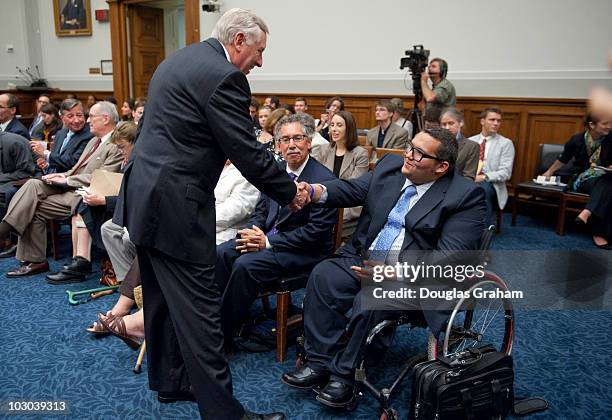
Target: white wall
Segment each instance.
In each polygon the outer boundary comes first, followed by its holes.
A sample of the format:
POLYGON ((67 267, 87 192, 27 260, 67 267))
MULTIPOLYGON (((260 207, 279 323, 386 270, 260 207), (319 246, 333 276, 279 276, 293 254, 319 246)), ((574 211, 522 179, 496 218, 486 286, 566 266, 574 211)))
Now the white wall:
MULTIPOLYGON (((498 96, 580 98, 586 97, 589 87, 596 83, 612 85, 605 57, 612 44, 610 21, 612 2, 608 0, 487 0, 419 2, 404 0, 317 0, 301 1, 223 0, 222 12, 236 6, 253 9, 267 21, 271 31, 262 69, 256 69, 250 77, 253 92, 408 94, 403 81, 405 73, 399 70, 399 58, 414 44, 424 44, 433 55, 446 58, 450 65, 449 78, 455 85, 460 96, 498 96)), ((93 37, 58 38, 54 34, 52 1, 46 0, 0 0, 0 89, 17 74, 14 66, 32 66, 35 59, 27 43, 41 42, 44 74, 53 87, 65 89, 112 89, 111 76, 88 75, 88 67, 98 67, 100 59, 111 59, 110 24, 93 21, 93 37), (26 27, 29 3, 38 4, 39 37, 26 27), (13 55, 5 52, 7 42, 16 46, 13 55)), ((201 13, 201 38, 207 38, 220 14, 201 13)), ((92 0, 92 10, 109 8, 105 0, 92 0)))
MULTIPOLYGON (((401 0, 379 0, 375 2, 360 0, 321 0, 276 2, 256 0, 223 0, 222 12, 234 7, 254 9, 269 25, 271 33, 264 59, 264 67, 254 71, 250 78, 253 91, 258 92, 407 94, 403 80, 405 75, 399 68, 399 58, 414 44, 423 44, 432 54, 446 59, 450 65, 449 79, 455 84, 459 95, 476 96, 507 96, 585 98, 592 83, 610 84, 610 73, 606 67, 606 55, 612 43, 610 24, 612 4, 609 0, 486 0, 421 2, 401 0)), ((203 38, 208 37, 219 14, 206 13, 201 20, 203 38)))

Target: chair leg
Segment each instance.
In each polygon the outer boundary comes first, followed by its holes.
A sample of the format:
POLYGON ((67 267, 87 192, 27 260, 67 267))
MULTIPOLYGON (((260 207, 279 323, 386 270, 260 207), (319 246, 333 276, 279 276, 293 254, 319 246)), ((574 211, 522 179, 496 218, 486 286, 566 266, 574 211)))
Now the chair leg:
POLYGON ((557 227, 556 231, 558 235, 562 236, 564 235, 565 221, 565 216, 567 203, 565 197, 562 196, 558 210, 557 227))
POLYGON ((55 220, 49 220, 49 225, 51 233, 52 249, 52 255, 54 260, 59 260, 60 255, 59 252, 59 223, 55 220))
POLYGON ((276 295, 277 304, 276 315, 277 319, 276 332, 276 358, 277 362, 283 362, 286 356, 287 348, 287 327, 288 309, 290 297, 290 292, 278 292, 276 295))
POLYGON ((516 225, 516 221, 518 209, 518 194, 519 194, 518 190, 515 190, 515 192, 512 202, 513 200, 512 207, 512 212, 511 225, 514 226, 516 225))
POLYGON ((133 372, 138 374, 141 373, 141 369, 142 361, 143 361, 146 350, 146 339, 142 344, 140 350, 135 367, 133 368, 133 372))

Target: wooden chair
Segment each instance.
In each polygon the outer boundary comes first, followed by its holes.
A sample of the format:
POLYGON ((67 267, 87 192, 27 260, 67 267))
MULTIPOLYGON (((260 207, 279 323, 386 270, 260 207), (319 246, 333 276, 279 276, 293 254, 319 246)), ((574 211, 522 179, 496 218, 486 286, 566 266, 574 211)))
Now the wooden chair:
POLYGON ((581 212, 590 199, 590 195, 586 194, 571 192, 564 192, 562 196, 558 211, 557 224, 556 230, 557 234, 563 236, 565 232, 565 215, 567 211, 571 211, 577 213, 581 212))
MULTIPOLYGON (((310 274, 311 273, 307 272, 289 276, 283 278, 269 287, 260 294, 265 312, 269 310, 269 304, 268 297, 273 293, 276 297, 276 358, 277 362, 282 362, 286 359, 288 329, 302 322, 303 318, 301 313, 288 318, 288 311, 291 300, 291 292, 305 288, 310 274)), ((333 229, 335 249, 340 246, 342 241, 343 209, 338 209, 337 214, 336 223, 333 229)))

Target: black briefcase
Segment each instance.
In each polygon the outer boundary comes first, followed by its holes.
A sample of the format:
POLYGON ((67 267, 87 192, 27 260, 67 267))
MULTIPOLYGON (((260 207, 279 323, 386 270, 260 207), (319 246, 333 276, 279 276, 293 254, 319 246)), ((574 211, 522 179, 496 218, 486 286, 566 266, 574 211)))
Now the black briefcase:
POLYGON ((491 345, 480 348, 469 349, 449 358, 443 357, 437 360, 420 363, 414 367, 411 412, 409 418, 421 420, 459 420, 464 419, 475 420, 504 419, 508 414, 514 405, 514 375, 512 358, 508 354, 497 352, 491 345))

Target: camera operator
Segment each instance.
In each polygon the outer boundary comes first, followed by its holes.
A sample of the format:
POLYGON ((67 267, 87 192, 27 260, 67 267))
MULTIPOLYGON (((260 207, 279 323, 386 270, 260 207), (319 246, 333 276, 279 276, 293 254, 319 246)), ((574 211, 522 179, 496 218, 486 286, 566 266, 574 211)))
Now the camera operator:
POLYGON ((455 89, 452 83, 446 79, 448 69, 448 65, 446 61, 440 58, 433 58, 430 62, 428 70, 421 73, 421 87, 426 104, 426 109, 433 105, 440 108, 453 107, 456 105, 456 96, 455 89), (431 78, 432 86, 430 89, 428 82, 431 78))

